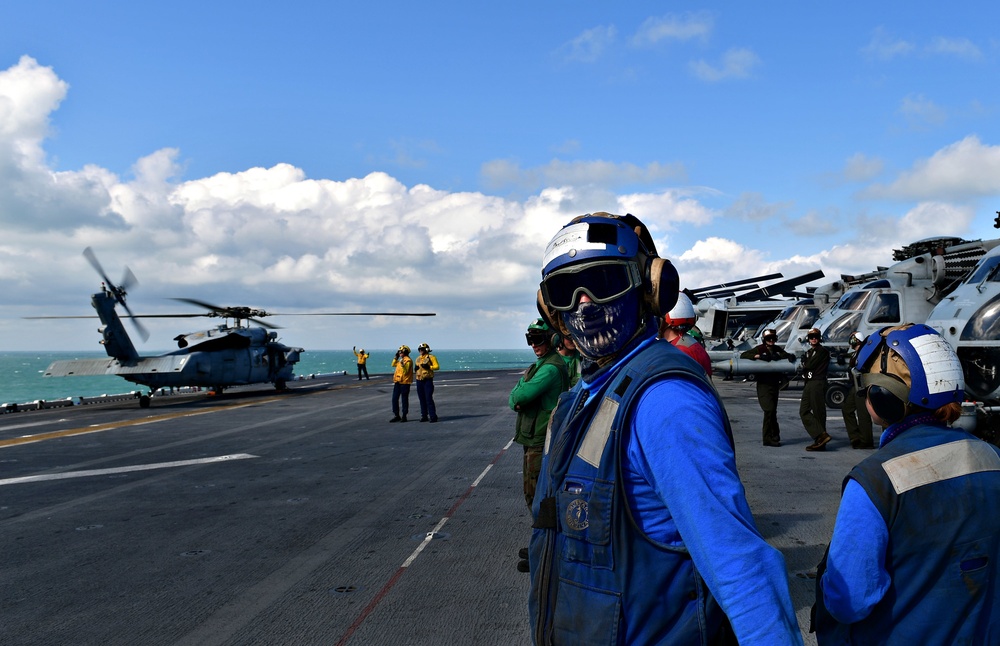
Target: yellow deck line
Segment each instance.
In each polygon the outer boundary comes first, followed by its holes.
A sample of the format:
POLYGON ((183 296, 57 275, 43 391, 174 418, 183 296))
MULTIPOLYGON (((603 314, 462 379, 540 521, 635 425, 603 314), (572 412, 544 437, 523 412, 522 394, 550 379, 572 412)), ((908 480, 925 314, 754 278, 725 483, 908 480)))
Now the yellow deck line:
POLYGON ((178 413, 171 413, 92 426, 63 430, 24 436, 0 441, 0 448, 13 446, 72 436, 105 431, 120 428, 155 423, 163 421, 218 412, 244 407, 269 403, 279 400, 281 398, 275 397, 241 404, 233 404, 207 410, 178 413))

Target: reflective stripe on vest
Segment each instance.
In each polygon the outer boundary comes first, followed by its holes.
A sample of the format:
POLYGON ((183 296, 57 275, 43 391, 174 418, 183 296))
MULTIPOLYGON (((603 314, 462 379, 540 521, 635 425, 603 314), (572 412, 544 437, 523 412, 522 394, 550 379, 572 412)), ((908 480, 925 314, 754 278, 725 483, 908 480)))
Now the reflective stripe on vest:
POLYGON ((941 445, 934 446, 887 460, 882 466, 893 486, 897 495, 921 486, 976 473, 991 471, 1000 471, 1000 456, 986 444, 977 440, 961 440, 941 445))

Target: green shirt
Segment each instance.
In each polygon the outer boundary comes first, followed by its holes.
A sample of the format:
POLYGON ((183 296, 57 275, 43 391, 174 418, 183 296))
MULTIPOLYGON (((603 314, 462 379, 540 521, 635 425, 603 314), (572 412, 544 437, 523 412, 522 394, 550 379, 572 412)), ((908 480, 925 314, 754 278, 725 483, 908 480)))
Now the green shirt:
POLYGON ((540 446, 544 444, 546 431, 550 416, 558 401, 559 395, 569 388, 569 374, 562 357, 553 350, 537 360, 521 379, 511 392, 509 398, 509 407, 518 412, 514 441, 526 446, 540 446))

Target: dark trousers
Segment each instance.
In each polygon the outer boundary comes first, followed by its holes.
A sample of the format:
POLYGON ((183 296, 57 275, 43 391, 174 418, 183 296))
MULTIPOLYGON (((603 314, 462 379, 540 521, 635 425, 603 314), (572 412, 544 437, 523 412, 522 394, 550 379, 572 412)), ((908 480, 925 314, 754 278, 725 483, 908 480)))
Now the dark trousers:
POLYGON ((406 384, 394 383, 393 387, 392 402, 392 411, 395 417, 400 415, 400 398, 402 401, 402 406, 401 413, 404 418, 408 413, 408 401, 410 389, 410 384, 406 384))
POLYGON ((810 379, 804 384, 800 404, 800 418, 808 434, 814 440, 826 433, 826 397, 827 381, 823 379, 810 379))
POLYGON ((420 408, 421 419, 428 418, 435 421, 437 420, 436 408, 433 398, 434 386, 433 379, 416 380, 416 387, 420 408))
POLYGON ((780 387, 778 384, 774 384, 762 383, 758 380, 757 385, 757 393, 758 401, 763 413, 762 438, 764 442, 780 442, 780 430, 777 415, 777 410, 780 387))
POLYGON ((853 447, 873 448, 873 423, 867 408, 865 399, 858 394, 857 389, 852 387, 848 393, 842 406, 842 412, 848 436, 853 447))
POLYGON ((358 372, 358 379, 361 380, 363 375, 365 379, 370 379, 368 373, 367 369, 366 364, 359 363, 357 364, 358 372))
POLYGON ((544 446, 530 447, 524 445, 523 476, 523 481, 524 495, 527 506, 530 512, 532 506, 538 480, 540 476, 541 466, 544 450, 544 446))

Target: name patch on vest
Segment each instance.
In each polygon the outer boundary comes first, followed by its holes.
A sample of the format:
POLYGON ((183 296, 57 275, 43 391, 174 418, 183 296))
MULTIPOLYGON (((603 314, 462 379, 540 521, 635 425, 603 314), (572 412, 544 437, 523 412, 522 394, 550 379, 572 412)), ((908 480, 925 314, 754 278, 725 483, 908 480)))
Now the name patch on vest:
POLYGON ((905 454, 887 461, 882 466, 898 494, 929 484, 981 472, 1000 471, 1000 456, 985 442, 978 440, 961 440, 905 454))

